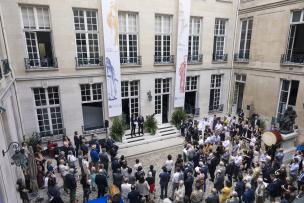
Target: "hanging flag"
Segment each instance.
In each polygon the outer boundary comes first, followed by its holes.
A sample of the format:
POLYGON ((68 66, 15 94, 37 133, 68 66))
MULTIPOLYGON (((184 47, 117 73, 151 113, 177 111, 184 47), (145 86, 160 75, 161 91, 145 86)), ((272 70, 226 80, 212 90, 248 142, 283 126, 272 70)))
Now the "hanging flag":
POLYGON ((178 26, 177 48, 176 59, 176 71, 175 88, 174 107, 184 107, 185 93, 186 80, 188 49, 189 28, 190 18, 190 11, 191 1, 189 0, 179 0, 178 26))
POLYGON ((108 107, 109 117, 118 116, 122 114, 121 89, 121 83, 120 64, 119 41, 119 36, 118 23, 119 25, 118 17, 117 0, 101 0, 102 4, 103 30, 104 37, 104 41, 105 53, 104 51, 105 59, 106 76, 107 84, 107 91, 108 107))

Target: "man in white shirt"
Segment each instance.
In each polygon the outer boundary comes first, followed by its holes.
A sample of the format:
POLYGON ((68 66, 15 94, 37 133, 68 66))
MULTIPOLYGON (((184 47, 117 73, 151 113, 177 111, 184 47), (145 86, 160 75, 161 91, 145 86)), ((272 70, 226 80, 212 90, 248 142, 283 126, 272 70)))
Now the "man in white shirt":
POLYGON ((128 178, 124 178, 124 181, 121 186, 121 195, 123 199, 124 203, 129 203, 128 196, 129 192, 131 192, 131 184, 128 183, 128 178))
POLYGON ((182 180, 183 180, 182 174, 181 173, 180 168, 176 168, 176 172, 173 174, 172 181, 172 194, 171 198, 174 199, 175 190, 178 189, 179 185, 179 181, 182 180))

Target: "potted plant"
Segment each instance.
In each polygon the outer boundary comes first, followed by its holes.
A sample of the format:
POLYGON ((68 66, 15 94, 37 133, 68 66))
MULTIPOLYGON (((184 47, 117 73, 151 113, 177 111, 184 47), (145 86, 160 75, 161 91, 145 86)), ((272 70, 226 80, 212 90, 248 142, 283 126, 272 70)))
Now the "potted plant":
POLYGON ((151 114, 153 115, 147 115, 146 117, 146 121, 144 123, 144 127, 146 132, 150 133, 151 135, 155 135, 157 128, 157 120, 155 118, 155 114, 151 114))
POLYGON ((123 118, 117 117, 115 117, 112 121, 112 125, 110 129, 110 134, 112 138, 116 141, 122 142, 120 141, 122 141, 122 137, 124 134, 125 129, 125 125, 122 119, 123 118))
POLYGON ((187 114, 184 110, 183 108, 176 108, 173 113, 172 115, 171 122, 177 129, 180 129, 181 125, 181 122, 185 120, 186 120, 187 116, 187 114))

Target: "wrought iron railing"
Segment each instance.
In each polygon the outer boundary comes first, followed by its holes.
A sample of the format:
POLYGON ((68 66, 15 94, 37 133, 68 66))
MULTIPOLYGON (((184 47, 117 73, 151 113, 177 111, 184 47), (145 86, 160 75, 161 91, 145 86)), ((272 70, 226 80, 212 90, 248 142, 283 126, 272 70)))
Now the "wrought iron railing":
POLYGON ((169 55, 171 56, 154 56, 154 64, 174 64, 174 55, 169 55))
POLYGON ((285 65, 288 64, 297 64, 304 65, 304 54, 282 54, 281 57, 281 64, 285 65))
POLYGON ((197 55, 188 55, 188 64, 201 64, 203 61, 203 55, 201 54, 197 55))
POLYGON ((36 59, 26 58, 24 59, 25 63, 26 70, 27 69, 32 69, 49 68, 58 68, 57 59, 56 57, 52 57, 54 58, 50 58, 36 59))
POLYGON ((120 57, 120 64, 123 65, 141 65, 142 63, 142 57, 140 56, 136 56, 138 57, 120 57))
POLYGON ((85 58, 75 57, 76 65, 76 67, 80 67, 93 66, 103 66, 103 57, 95 58, 85 58))
POLYGON ((234 61, 237 62, 241 62, 248 63, 249 61, 249 56, 245 54, 246 55, 238 54, 240 53, 235 53, 234 56, 234 61))
POLYGON ((212 58, 213 62, 227 62, 228 60, 228 54, 213 54, 213 57, 212 58))

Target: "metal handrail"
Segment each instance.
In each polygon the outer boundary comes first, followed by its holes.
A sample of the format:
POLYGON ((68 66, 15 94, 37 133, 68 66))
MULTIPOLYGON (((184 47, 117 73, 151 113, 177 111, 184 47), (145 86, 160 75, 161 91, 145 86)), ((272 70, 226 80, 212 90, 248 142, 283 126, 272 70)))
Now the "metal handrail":
POLYGON ((174 64, 174 55, 169 55, 171 56, 154 56, 154 64, 174 64))
POLYGON ((51 58, 35 59, 28 58, 24 58, 25 64, 26 69, 30 69, 45 68, 58 68, 57 58, 55 57, 51 58))
POLYGON ((120 57, 120 64, 123 65, 130 65, 128 64, 133 65, 141 65, 142 63, 142 58, 141 56, 137 56, 135 57, 120 57))
POLYGON ((203 61, 203 54, 200 54, 196 55, 188 55, 188 64, 201 64, 203 61))
POLYGON ((75 57, 76 65, 76 67, 80 67, 93 66, 103 66, 104 62, 103 61, 103 57, 93 58, 83 58, 75 57))

